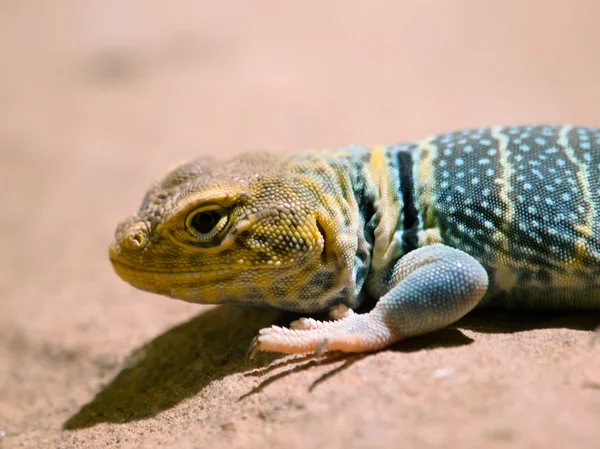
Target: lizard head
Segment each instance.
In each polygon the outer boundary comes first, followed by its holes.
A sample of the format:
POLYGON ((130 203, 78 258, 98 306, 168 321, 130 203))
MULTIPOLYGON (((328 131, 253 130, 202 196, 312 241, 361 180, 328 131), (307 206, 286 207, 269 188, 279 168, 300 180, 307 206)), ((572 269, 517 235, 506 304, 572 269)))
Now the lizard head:
POLYGON ((314 310, 325 307, 323 295, 329 296, 344 287, 343 271, 333 257, 328 257, 327 234, 335 236, 335 220, 330 219, 312 179, 295 171, 275 156, 253 154, 225 163, 202 159, 183 164, 169 171, 165 177, 150 188, 137 215, 127 219, 118 226, 109 253, 115 271, 123 280, 140 289, 196 303, 219 303, 228 302, 274 306, 292 310, 314 310))

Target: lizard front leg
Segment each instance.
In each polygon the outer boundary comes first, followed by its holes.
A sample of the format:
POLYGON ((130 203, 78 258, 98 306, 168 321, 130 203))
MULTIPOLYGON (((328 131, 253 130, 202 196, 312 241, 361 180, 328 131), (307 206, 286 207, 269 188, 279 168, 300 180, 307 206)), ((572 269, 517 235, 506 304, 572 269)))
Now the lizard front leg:
POLYGON ((424 334, 444 327, 454 322, 472 310, 485 294, 488 284, 488 275, 479 262, 465 252, 440 244, 436 244, 412 251, 396 263, 388 281, 389 290, 377 303, 371 312, 364 314, 349 313, 340 320, 325 322, 313 320, 305 326, 296 325, 291 329, 274 326, 262 329, 252 343, 250 350, 251 357, 260 351, 291 353, 322 353, 327 351, 366 352, 380 349, 404 338, 424 334))

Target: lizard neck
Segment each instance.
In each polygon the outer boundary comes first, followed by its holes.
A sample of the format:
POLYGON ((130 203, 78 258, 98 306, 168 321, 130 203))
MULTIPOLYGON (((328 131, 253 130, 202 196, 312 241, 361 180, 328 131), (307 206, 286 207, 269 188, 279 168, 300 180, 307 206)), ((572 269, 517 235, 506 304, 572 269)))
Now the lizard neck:
POLYGON ((359 196, 362 210, 372 210, 372 214, 364 220, 365 237, 372 247, 368 287, 370 294, 382 295, 379 289, 375 292, 371 286, 380 287, 388 283, 381 281, 392 272, 393 267, 401 257, 419 247, 419 239, 423 226, 417 194, 417 171, 419 156, 416 145, 410 144, 371 148, 369 162, 360 168, 360 178, 364 184, 363 191, 359 196))
POLYGON ((415 152, 410 144, 384 147, 373 147, 370 152, 370 161, 361 170, 368 194, 362 196, 374 211, 371 222, 367 227, 373 229, 372 267, 376 270, 387 268, 404 255, 418 247, 418 235, 421 224, 415 192, 415 152))
POLYGON ((371 264, 374 239, 373 219, 376 209, 372 192, 373 185, 363 177, 362 168, 369 163, 372 154, 368 148, 358 147, 346 147, 333 152, 314 152, 296 156, 291 166, 300 171, 302 175, 314 182, 314 194, 317 199, 322 228, 326 238, 325 256, 322 263, 322 271, 332 271, 336 273, 337 282, 332 287, 330 294, 323 298, 323 309, 342 302, 350 307, 357 307, 362 300, 363 287, 368 276, 371 264))
MULTIPOLYGON (((396 262, 405 254, 417 248, 421 224, 415 192, 415 169, 417 156, 412 145, 383 147, 347 147, 334 152, 312 153, 295 157, 293 166, 314 181, 315 195, 324 208, 325 222, 329 221, 331 225, 325 226, 327 259, 323 264, 322 271, 335 270, 338 274, 338 281, 328 297, 323 299, 323 308, 340 302, 355 308, 362 300, 368 279, 388 275, 396 262)), ((374 281, 373 285, 384 285, 374 281)))

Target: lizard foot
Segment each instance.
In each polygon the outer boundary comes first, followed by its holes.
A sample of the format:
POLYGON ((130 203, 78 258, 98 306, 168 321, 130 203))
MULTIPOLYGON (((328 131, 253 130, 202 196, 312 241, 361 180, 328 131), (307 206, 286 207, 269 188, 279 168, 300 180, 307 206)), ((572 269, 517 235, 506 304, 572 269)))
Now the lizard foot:
POLYGON ((277 326, 261 329, 258 336, 253 340, 248 353, 250 359, 254 357, 258 352, 265 351, 287 353, 314 353, 319 356, 328 351, 359 352, 365 352, 377 350, 398 339, 398 336, 394 335, 378 314, 366 314, 356 315, 349 309, 344 318, 334 321, 320 321, 309 318, 303 318, 292 323, 292 329, 277 326))

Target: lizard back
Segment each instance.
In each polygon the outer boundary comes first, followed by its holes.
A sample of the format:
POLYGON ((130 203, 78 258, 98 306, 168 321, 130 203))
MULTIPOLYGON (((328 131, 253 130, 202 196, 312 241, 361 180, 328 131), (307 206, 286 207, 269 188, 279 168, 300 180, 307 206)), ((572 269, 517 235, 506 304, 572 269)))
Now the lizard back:
POLYGON ((600 131, 596 129, 564 126, 524 126, 475 129, 441 135, 419 142, 390 148, 390 157, 397 153, 399 179, 412 179, 415 193, 409 204, 404 203, 403 218, 415 223, 399 232, 417 234, 418 247, 437 241, 462 250, 480 261, 489 273, 490 286, 482 304, 556 308, 580 308, 599 305, 598 281, 600 274, 600 131), (412 169, 411 176, 401 173, 412 169))

